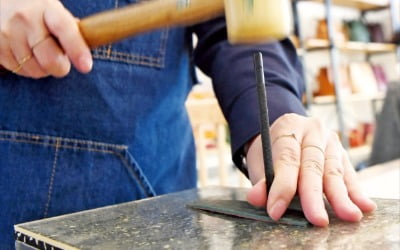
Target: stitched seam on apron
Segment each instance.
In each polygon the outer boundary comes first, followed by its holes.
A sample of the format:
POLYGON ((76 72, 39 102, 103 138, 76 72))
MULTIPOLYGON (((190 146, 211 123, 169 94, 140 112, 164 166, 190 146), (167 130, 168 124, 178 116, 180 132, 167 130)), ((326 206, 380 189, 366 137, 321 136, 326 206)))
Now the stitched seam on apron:
MULTIPOLYGON (((118 149, 125 149, 129 148, 125 145, 113 144, 94 141, 81 139, 77 139, 64 137, 59 137, 27 133, 10 131, 0 131, 0 140, 7 141, 7 140, 21 142, 27 142, 44 143, 48 145, 54 145, 54 143, 44 142, 46 140, 55 141, 59 140, 61 147, 66 146, 61 144, 65 143, 69 143, 87 145, 88 148, 98 147, 102 147, 118 149), (21 138, 4 137, 6 136, 20 137, 21 138)), ((75 146, 78 147, 80 146, 75 146)))
POLYGON ((69 149, 75 149, 83 151, 87 151, 105 153, 109 153, 114 154, 115 152, 111 150, 101 149, 94 148, 88 147, 73 146, 67 145, 58 145, 57 147, 57 143, 52 143, 42 142, 36 141, 38 142, 20 139, 0 138, 0 141, 6 141, 20 143, 34 144, 38 145, 42 145, 46 146, 62 148, 69 149))
POLYGON ((147 197, 151 197, 155 195, 153 195, 151 190, 149 190, 144 186, 143 185, 142 181, 138 175, 131 167, 131 166, 124 156, 121 153, 117 152, 116 152, 114 153, 118 156, 125 166, 127 170, 136 181, 136 182, 138 185, 146 195, 147 197))
POLYGON ((126 63, 130 64, 134 64, 147 66, 154 67, 165 67, 165 56, 167 41, 169 34, 169 29, 165 29, 161 32, 160 45, 158 52, 161 55, 157 57, 142 55, 135 53, 130 53, 120 52, 111 48, 109 45, 108 48, 100 48, 93 50, 93 57, 99 59, 108 59, 112 61, 117 61, 126 63))
POLYGON ((59 151, 60 146, 59 139, 57 139, 56 142, 54 158, 53 163, 52 169, 49 186, 47 200, 46 207, 45 205, 44 218, 48 217, 47 216, 49 207, 51 199, 53 187, 55 174, 56 170, 58 157, 59 151))

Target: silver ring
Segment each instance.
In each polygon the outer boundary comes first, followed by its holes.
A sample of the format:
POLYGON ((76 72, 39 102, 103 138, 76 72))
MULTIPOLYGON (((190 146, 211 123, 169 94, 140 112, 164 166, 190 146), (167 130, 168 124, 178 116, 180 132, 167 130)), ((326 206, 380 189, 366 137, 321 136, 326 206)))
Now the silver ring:
POLYGON ((305 145, 301 147, 302 149, 302 150, 306 148, 311 148, 309 147, 314 148, 315 148, 319 150, 324 156, 325 154, 324 150, 320 147, 315 145, 305 145))
POLYGON ((272 143, 270 144, 272 145, 276 143, 279 139, 286 138, 293 138, 297 143, 298 141, 296 137, 295 133, 290 133, 292 134, 286 134, 280 135, 274 139, 272 143))

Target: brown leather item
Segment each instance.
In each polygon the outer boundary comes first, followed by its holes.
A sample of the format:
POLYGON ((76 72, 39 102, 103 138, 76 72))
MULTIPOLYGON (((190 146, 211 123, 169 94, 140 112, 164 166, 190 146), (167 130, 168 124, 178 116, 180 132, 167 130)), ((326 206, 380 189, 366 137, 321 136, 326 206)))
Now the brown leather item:
POLYGON ((316 33, 316 38, 321 39, 328 40, 328 29, 326 19, 322 19, 318 20, 318 21, 316 33))
MULTIPOLYGON (((319 19, 318 22, 316 32, 316 38, 320 39, 327 40, 329 39, 328 34, 328 28, 326 19, 319 19)), ((348 40, 345 30, 343 25, 336 23, 335 22, 334 29, 335 34, 334 34, 336 43, 337 42, 344 42, 348 40)))
POLYGON ((328 69, 329 68, 320 68, 319 73, 317 77, 317 81, 319 85, 319 87, 318 91, 314 92, 315 97, 316 96, 327 95, 335 95, 334 85, 333 84, 329 76, 328 69))
POLYGON ((361 146, 365 143, 364 138, 364 134, 363 127, 359 126, 358 127, 351 130, 349 134, 349 143, 350 147, 357 147, 361 146))
MULTIPOLYGON (((313 93, 315 96, 334 95, 335 95, 335 89, 332 76, 331 73, 331 69, 326 68, 328 67, 322 67, 324 68, 320 68, 319 73, 317 77, 317 81, 319 85, 319 89, 313 93)), ((351 92, 351 86, 349 81, 348 70, 346 66, 341 66, 339 69, 339 86, 341 87, 344 94, 350 94, 351 92)))

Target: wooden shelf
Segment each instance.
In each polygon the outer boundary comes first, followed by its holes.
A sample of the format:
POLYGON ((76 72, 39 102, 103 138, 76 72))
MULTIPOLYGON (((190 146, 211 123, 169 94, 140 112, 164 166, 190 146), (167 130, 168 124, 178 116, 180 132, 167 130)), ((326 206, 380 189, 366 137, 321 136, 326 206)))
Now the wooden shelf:
MULTIPOLYGON (((341 6, 347 7, 356 8, 360 10, 367 10, 380 9, 385 8, 389 6, 389 1, 387 0, 333 0, 331 4, 341 6)), ((323 3, 325 1, 321 0, 302 0, 305 1, 319 2, 323 3)))
POLYGON ((202 99, 190 98, 186 101, 186 106, 190 119, 192 126, 198 126, 199 124, 210 123, 217 123, 222 124, 226 123, 225 119, 219 106, 218 102, 216 98, 206 98, 202 99))
MULTIPOLYGON (((354 42, 350 41, 348 42, 341 42, 336 44, 339 50, 350 52, 376 53, 385 53, 394 52, 396 49, 396 45, 389 43, 372 43, 354 42)), ((308 39, 305 43, 305 49, 309 51, 314 50, 325 50, 329 48, 330 44, 328 40, 318 39, 308 39)))
MULTIPOLYGON (((355 102, 364 101, 379 100, 383 100, 385 96, 385 92, 376 92, 378 93, 372 95, 368 94, 359 94, 343 95, 342 100, 344 102, 355 102)), ((316 104, 320 105, 329 104, 334 104, 335 100, 335 96, 318 96, 313 98, 313 103, 316 104)))

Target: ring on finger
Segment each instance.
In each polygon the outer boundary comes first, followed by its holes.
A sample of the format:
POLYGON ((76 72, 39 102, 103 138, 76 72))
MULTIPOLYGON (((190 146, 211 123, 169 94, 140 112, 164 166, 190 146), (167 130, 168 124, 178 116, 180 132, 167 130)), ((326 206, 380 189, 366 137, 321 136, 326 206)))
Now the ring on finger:
POLYGON ((286 138, 293 138, 297 143, 298 141, 296 137, 295 133, 291 133, 289 134, 283 134, 276 137, 273 141, 271 145, 275 144, 279 139, 286 138))
POLYGON ((32 58, 32 54, 30 54, 26 56, 21 59, 18 63, 19 64, 16 68, 12 70, 12 74, 13 72, 14 74, 19 72, 23 67, 24 64, 32 58))
POLYGON ((36 47, 40 44, 46 40, 51 36, 47 35, 45 36, 44 37, 40 39, 31 46, 31 47, 32 52, 35 48, 36 47))
POLYGON ((304 145, 303 147, 302 145, 302 150, 304 150, 306 148, 315 148, 319 150, 323 155, 325 154, 324 150, 320 147, 315 145, 304 145))
POLYGON ((325 161, 332 160, 339 161, 339 157, 334 155, 329 155, 325 157, 325 161))

